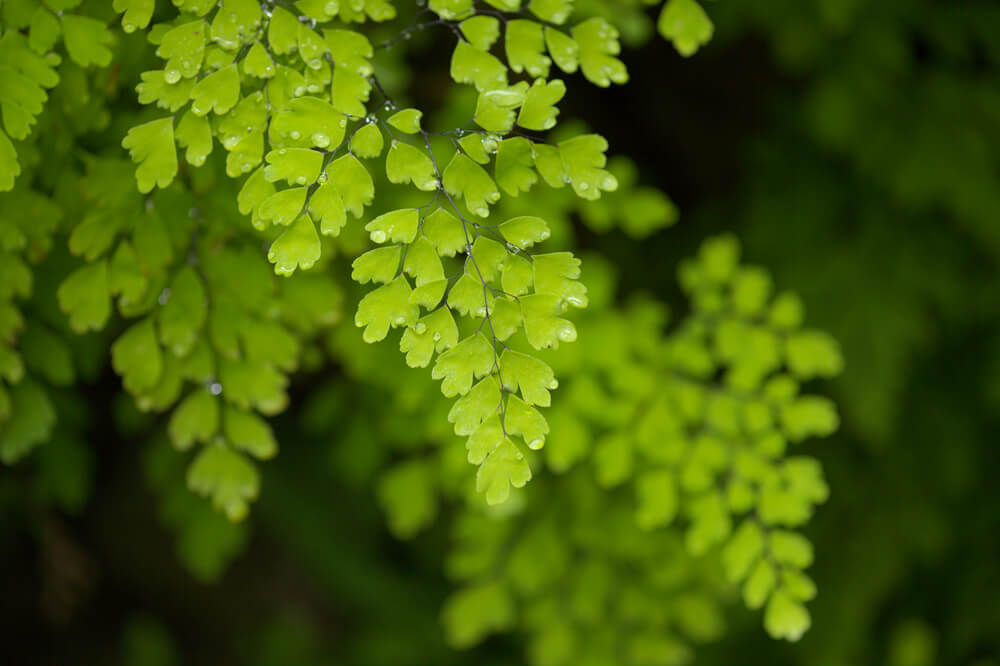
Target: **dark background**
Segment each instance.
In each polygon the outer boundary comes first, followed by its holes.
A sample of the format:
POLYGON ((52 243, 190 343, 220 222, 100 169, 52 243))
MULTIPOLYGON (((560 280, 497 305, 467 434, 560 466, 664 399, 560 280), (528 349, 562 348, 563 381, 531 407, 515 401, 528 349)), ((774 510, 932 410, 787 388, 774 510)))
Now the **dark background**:
MULTIPOLYGON (((771 269, 777 283, 802 293, 812 324, 830 331, 843 345, 847 372, 826 388, 842 410, 842 430, 808 450, 822 460, 833 493, 806 531, 816 544, 814 626, 797 645, 770 641, 755 614, 733 604, 726 638, 697 652, 697 663, 840 664, 995 664, 1000 658, 1000 492, 995 482, 1000 394, 1000 306, 997 295, 1000 248, 1000 45, 1000 8, 989 2, 778 0, 765 3, 706 3, 718 29, 711 44, 689 60, 657 37, 626 32, 629 85, 604 91, 573 80, 561 114, 581 119, 608 138, 614 152, 636 160, 643 183, 665 190, 682 211, 680 224, 639 243, 618 232, 598 235, 580 227, 582 244, 600 250, 619 267, 623 295, 642 288, 684 310, 674 282, 677 263, 713 232, 733 231, 742 239, 747 259, 771 269)), ((94 470, 89 482, 61 510, 32 490, 33 470, 15 467, 0 482, 0 664, 61 664, 517 663, 523 658, 517 638, 493 638, 471 652, 455 653, 444 646, 438 626, 439 607, 450 587, 440 571, 448 535, 440 525, 410 544, 389 536, 369 485, 355 483, 332 463, 338 433, 304 432, 296 409, 277 420, 283 453, 263 466, 263 491, 248 529, 232 535, 236 558, 215 584, 201 583, 180 563, 149 480, 149 456, 137 443, 156 429, 132 417, 120 394, 119 379, 107 368, 78 415, 90 434, 79 464, 94 470)), ((293 389, 293 405, 303 405, 316 386, 340 375, 335 367, 301 378, 293 389)), ((414 50, 413 71, 441 71, 446 53, 429 43, 414 50)), ((434 104, 434 86, 413 93, 434 104)), ((52 450, 78 451, 70 442, 52 450)))

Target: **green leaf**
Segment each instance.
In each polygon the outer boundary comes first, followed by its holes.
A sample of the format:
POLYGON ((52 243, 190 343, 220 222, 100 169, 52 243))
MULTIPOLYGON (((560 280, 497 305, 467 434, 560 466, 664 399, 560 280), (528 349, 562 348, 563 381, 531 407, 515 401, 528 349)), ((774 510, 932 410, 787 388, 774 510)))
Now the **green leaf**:
POLYGON ((436 308, 441 303, 448 285, 448 281, 443 279, 425 283, 415 288, 410 295, 410 303, 421 306, 429 310, 436 308))
POLYGON ((581 135, 560 143, 559 148, 562 163, 571 185, 578 196, 590 200, 599 198, 601 190, 614 191, 618 186, 617 179, 608 171, 604 169, 606 158, 604 154, 608 147, 607 141, 597 134, 581 135))
POLYGON ((732 584, 742 581, 749 573, 751 568, 763 552, 764 546, 763 534, 754 519, 746 519, 722 550, 722 562, 726 577, 732 584))
POLYGON ((480 466, 476 478, 476 486, 477 492, 485 492, 487 504, 497 504, 505 502, 508 498, 510 493, 510 487, 521 488, 530 480, 532 476, 530 468, 522 453, 509 438, 503 438, 480 466))
POLYGON ((391 211, 377 217, 365 225, 365 230, 369 232, 372 242, 377 243, 391 242, 396 243, 411 243, 415 239, 419 222, 419 210, 412 208, 391 211))
POLYGON ((268 423, 253 413, 226 406, 223 413, 224 433, 228 442, 235 448, 246 452, 258 459, 264 460, 274 457, 277 452, 277 444, 272 430, 268 423))
POLYGON ((390 530, 400 539, 407 539, 432 522, 437 512, 437 473, 435 467, 424 461, 411 461, 395 466, 380 479, 377 489, 379 502, 387 513, 390 530))
POLYGON ((544 445, 546 436, 549 432, 549 427, 545 419, 539 411, 516 396, 512 395, 508 399, 504 414, 504 423, 509 434, 521 436, 529 448, 533 450, 541 449, 544 445))
POLYGON ((73 272, 62 282, 57 293, 60 308, 69 316, 70 327, 76 332, 81 334, 91 330, 99 330, 104 327, 111 312, 110 301, 107 261, 101 261, 84 265, 73 272))
POLYGON ((427 367, 435 351, 440 354, 455 346, 458 342, 458 329, 453 317, 448 308, 441 307, 420 319, 404 331, 400 341, 400 351, 406 355, 406 364, 411 367, 427 367))
MULTIPOLYGON (((320 222, 320 233, 329 236, 337 236, 346 224, 346 210, 341 195, 334 183, 328 180, 316 189, 309 201, 308 207, 311 215, 320 222)), ((319 180, 323 180, 322 174, 319 180)))
POLYGON ((585 77, 597 86, 606 87, 612 83, 623 84, 629 79, 624 64, 615 56, 621 52, 618 40, 618 31, 603 18, 595 16, 572 27, 572 36, 578 46, 578 55, 580 66, 585 77))
POLYGON ((146 317, 126 330, 114 343, 111 348, 112 365, 116 372, 122 376, 125 387, 132 393, 141 393, 154 387, 161 377, 164 366, 160 347, 158 343, 152 317, 146 317))
MULTIPOLYGON (((514 85, 486 91, 479 94, 473 120, 481 127, 489 131, 503 134, 508 132, 513 128, 515 120, 517 107, 523 102, 528 86, 526 82, 520 82, 514 85)), ((488 161, 488 157, 485 161, 476 160, 484 164, 488 161)), ((479 145, 482 149, 482 140, 479 145)))
POLYGON ((136 170, 136 178, 139 191, 147 194, 155 186, 165 188, 172 182, 177 172, 177 161, 174 143, 173 120, 170 116, 131 128, 122 142, 122 147, 128 150, 133 161, 139 164, 136 170))
POLYGON ((438 188, 438 182, 433 163, 427 153, 411 145, 393 140, 386 159, 386 173, 390 182, 397 184, 403 184, 412 182, 414 186, 423 191, 432 191, 438 188))
POLYGON ((13 188, 16 177, 20 175, 21 171, 20 165, 17 159, 17 154, 12 143, 5 132, 0 129, 0 191, 8 191, 13 188))
POLYGON ((419 308, 409 302, 411 289, 405 277, 399 276, 391 282, 368 293, 360 301, 355 318, 355 326, 364 327, 363 340, 370 343, 385 339, 390 327, 395 328, 415 324, 419 315, 419 308))
POLYGON ((206 390, 196 390, 191 393, 180 403, 171 416, 167 429, 168 433, 173 444, 177 449, 183 451, 187 450, 196 442, 209 443, 219 429, 220 419, 219 399, 206 390))
POLYGON ((376 123, 367 123, 358 129, 351 138, 350 143, 350 150, 356 155, 363 158, 376 158, 381 154, 384 144, 384 139, 381 130, 376 123))
POLYGON ((479 164, 485 165, 489 163, 490 159, 483 145, 483 138, 478 134, 470 134, 458 140, 459 144, 468 156, 479 164))
POLYGON ((442 256, 453 257, 458 253, 466 250, 468 241, 463 222, 443 208, 438 208, 424 219, 423 228, 423 233, 433 244, 438 254, 442 256))
POLYGON ((576 280, 580 275, 580 260, 568 252, 552 253, 535 255, 532 262, 535 293, 552 295, 576 307, 585 307, 588 303, 586 286, 576 280))
POLYGON ((359 32, 351 30, 324 30, 324 37, 330 48, 332 58, 337 63, 338 69, 343 68, 364 77, 371 75, 373 71, 372 65, 369 61, 373 54, 373 48, 367 37, 359 32))
POLYGON ((520 296, 528 293, 532 285, 532 267, 530 261, 519 255, 515 254, 507 257, 503 263, 501 284, 504 292, 513 296, 520 296))
POLYGON ((809 601, 816 597, 816 587, 814 583, 808 576, 801 572, 793 569, 784 569, 781 574, 781 584, 790 597, 799 601, 809 601))
POLYGON ((769 547, 774 558, 782 564, 800 569, 810 566, 813 561, 813 546, 809 540, 797 533, 784 530, 772 530, 770 534, 769 547))
POLYGON ((417 134, 420 130, 420 121, 422 116, 422 112, 413 108, 409 108, 397 112, 388 118, 388 124, 400 131, 407 134, 417 134))
POLYGON ((489 634, 506 630, 514 626, 516 616, 514 599, 509 595, 502 582, 490 581, 463 588, 451 596, 445 603, 442 613, 442 619, 448 643, 458 649, 470 647, 480 642, 489 634))
POLYGON ((322 153, 306 148, 279 148, 281 149, 269 151, 265 157, 267 164, 264 171, 264 178, 270 182, 285 180, 288 184, 301 186, 314 183, 318 178, 323 162, 323 157, 322 153))
POLYGON ((318 98, 306 96, 290 100, 285 108, 273 115, 269 131, 269 138, 275 147, 288 147, 303 148, 314 147, 326 150, 338 146, 344 138, 346 122, 344 115, 330 104, 318 98))
POLYGON ((64 14, 62 18, 62 29, 65 46, 71 59, 82 67, 93 65, 104 67, 110 64, 112 54, 108 46, 113 38, 104 23, 94 18, 72 14, 64 14))
POLYGON ((514 72, 519 73, 526 71, 531 77, 543 79, 547 77, 551 60, 545 53, 546 49, 542 24, 532 20, 516 19, 507 21, 505 31, 505 47, 509 66, 514 72))
MULTIPOLYGON (((61 386, 71 385, 76 377, 71 349, 62 338, 36 322, 30 321, 19 341, 19 351, 30 373, 42 378, 54 385, 61 386)), ((3 411, 0 408, 0 421, 4 420, 3 411)))
POLYGON ((418 287, 428 283, 436 282, 445 279, 442 263, 432 243, 424 237, 419 237, 408 247, 404 267, 404 271, 413 278, 418 287))
POLYGON ((797 294, 790 292, 780 293, 774 300, 768 314, 768 321, 777 328, 783 330, 793 330, 801 326, 805 315, 804 306, 801 299, 797 294))
POLYGON ((481 235, 473 244, 472 251, 472 256, 475 260, 478 271, 477 275, 485 281, 490 282, 494 281, 499 274, 502 264, 508 256, 507 250, 503 244, 481 235))
POLYGON ((489 205, 498 201, 501 196, 495 184, 483 168, 461 153, 457 151, 444 171, 442 178, 444 188, 453 196, 463 196, 467 207, 470 212, 481 217, 487 217, 489 213, 489 205))
POLYGON ((371 84, 365 75, 349 70, 344 67, 337 66, 334 73, 331 98, 334 108, 340 112, 358 118, 364 117, 366 112, 365 104, 370 96, 371 84))
POLYGON ((0 421, 0 462, 10 465, 28 454, 33 448, 49 439, 56 420, 56 412, 47 394, 40 385, 30 379, 24 379, 10 389, 9 398, 10 403, 9 412, 10 416, 4 421, 0 421))
POLYGON ((470 267, 456 282, 448 293, 447 300, 448 306, 462 316, 471 316, 486 317, 488 307, 492 308, 493 295, 484 289, 482 282, 470 272, 475 270, 470 267))
POLYGON ((267 253, 268 260, 274 264, 274 272, 279 275, 290 276, 299 268, 306 270, 312 267, 321 256, 321 247, 314 223, 307 215, 302 215, 277 238, 271 245, 267 253))
POLYGON ((200 72, 204 56, 208 25, 203 21, 197 20, 174 27, 164 34, 155 54, 166 61, 163 72, 165 82, 172 85, 178 83, 182 78, 189 79, 195 76, 200 72))
POLYGON ((575 39, 555 28, 546 25, 544 31, 546 44, 552 59, 561 70, 567 73, 575 73, 579 66, 579 47, 575 39))
POLYGON ((448 414, 448 421, 454 424, 455 435, 464 436, 470 435, 489 417, 497 413, 501 405, 501 397, 500 388, 493 376, 487 376, 476 384, 469 392, 455 402, 448 414))
POLYGON ((53 49, 61 34, 61 24, 54 14, 44 7, 39 7, 33 14, 29 30, 29 45, 36 53, 45 54, 53 49))
POLYGON ((193 166, 201 166, 211 152, 213 146, 213 142, 211 126, 207 118, 198 116, 189 110, 181 118, 175 132, 175 137, 180 145, 187 148, 186 157, 187 162, 193 166))
POLYGON ((557 297, 551 294, 539 294, 535 293, 521 297, 520 302, 526 337, 529 343, 536 349, 553 348, 558 348, 560 342, 574 342, 577 337, 577 331, 572 322, 558 316, 563 310, 562 301, 557 297))
POLYGON ((305 205, 308 192, 308 187, 293 187, 275 193, 262 201, 257 208, 255 220, 270 221, 274 224, 284 226, 290 225, 299 218, 305 205))
POLYGON ((500 24, 498 19, 492 16, 478 15, 459 23, 459 27, 466 39, 476 48, 483 51, 488 51, 500 36, 500 24))
POLYGON ((445 397, 468 394, 474 379, 489 374, 494 362, 494 348, 480 332, 464 339, 455 346, 439 356, 432 370, 432 379, 442 379, 441 391, 445 397))
POLYGON ((544 21, 560 24, 565 22, 572 12, 573 7, 572 0, 531 0, 529 4, 529 10, 544 21))
POLYGON ((291 53, 298 47, 298 31, 299 23, 294 14, 279 6, 274 6, 272 10, 272 15, 268 27, 268 43, 272 52, 277 55, 286 55, 291 53))
POLYGON ((839 347, 834 339, 824 332, 815 330, 807 330, 793 333, 787 338, 785 350, 788 367, 792 374, 798 378, 804 380, 820 377, 828 378, 835 376, 843 370, 843 360, 839 347))
POLYGON ((685 57, 689 57, 710 40, 713 34, 714 26, 704 10, 696 0, 669 0, 664 5, 657 24, 658 30, 663 37, 672 42, 679 53, 685 57))
POLYGON ((522 398, 529 404, 546 407, 550 405, 551 401, 549 390, 554 390, 558 385, 551 368, 541 360, 507 348, 503 352, 500 358, 501 378, 504 388, 512 393, 520 390, 522 398))
POLYGON ((257 217, 257 209, 262 202, 276 193, 275 187, 265 179, 263 166, 252 173, 241 188, 237 198, 239 212, 244 215, 252 213, 257 217))
POLYGON ((459 41, 452 56, 450 71, 451 78, 459 83, 473 84, 479 92, 507 87, 507 69, 502 62, 492 55, 473 46, 463 41, 459 41))
POLYGON ((237 66, 232 64, 217 71, 200 80, 191 91, 192 104, 191 109, 196 115, 203 116, 212 111, 217 115, 223 115, 232 109, 239 101, 240 93, 240 84, 237 66))
POLYGON ((326 172, 329 181, 335 183, 340 193, 345 209, 358 219, 364 212, 364 207, 370 204, 374 196, 374 185, 371 176, 359 160, 352 155, 348 154, 337 159, 327 167, 326 172))
POLYGON ((356 258, 352 264, 352 279, 362 284, 370 282, 389 283, 396 277, 402 249, 399 245, 379 248, 369 251, 356 258))
POLYGON ((211 39, 222 48, 231 51, 237 49, 255 34, 260 24, 261 10, 259 3, 254 0, 222 0, 221 6, 216 13, 211 25, 211 39))
POLYGON ((195 270, 189 266, 185 266, 175 276, 170 285, 166 301, 159 310, 157 321, 161 343, 179 357, 186 356, 196 341, 207 316, 207 299, 204 286, 195 270))
POLYGON ((676 514, 678 505, 678 494, 673 472, 666 469, 662 469, 643 473, 637 477, 636 484, 637 503, 636 520, 640 528, 647 530, 668 525, 672 522, 676 514))
POLYGON ((127 33, 131 33, 140 28, 146 28, 151 19, 155 4, 155 0, 114 0, 113 4, 113 8, 115 12, 123 14, 121 22, 123 30, 127 33))
POLYGON ((559 78, 547 82, 538 78, 528 90, 517 120, 517 124, 527 129, 539 131, 549 130, 555 126, 559 111, 555 106, 565 95, 565 85, 559 78))
POLYGON ((759 609, 767 600, 775 586, 776 579, 774 568, 768 560, 762 558, 757 561, 743 587, 743 596, 744 602, 749 609, 759 609))
POLYGON ((805 607, 782 590, 778 590, 772 595, 765 611, 764 622, 765 629, 774 639, 783 639, 793 642, 797 641, 807 631, 811 624, 810 616, 805 607))
POLYGON ((262 79, 267 79, 273 77, 276 72, 274 63, 266 48, 258 41, 253 43, 249 51, 243 61, 243 70, 245 74, 262 79))
POLYGON ((242 455, 222 445, 211 445, 203 448, 191 464, 187 474, 187 485, 193 492, 209 498, 216 509, 223 511, 231 521, 239 521, 246 517, 248 510, 248 503, 257 497, 259 490, 259 477, 256 468, 242 455))
POLYGON ((794 442, 800 441, 812 436, 824 437, 834 433, 839 426, 839 418, 834 404, 828 398, 817 396, 805 396, 782 406, 780 410, 780 419, 783 430, 789 439, 794 442))
POLYGON ((502 140, 497 149, 495 169, 496 182, 506 192, 512 196, 518 196, 521 191, 528 192, 538 179, 533 169, 532 143, 523 137, 515 137, 502 140))
POLYGON ((530 248, 535 244, 547 240, 550 235, 549 227, 543 218, 535 216, 518 216, 505 221, 498 226, 498 230, 506 241, 522 249, 530 248))
POLYGON ((443 19, 448 20, 456 19, 472 12, 472 0, 429 0, 428 7, 443 19))

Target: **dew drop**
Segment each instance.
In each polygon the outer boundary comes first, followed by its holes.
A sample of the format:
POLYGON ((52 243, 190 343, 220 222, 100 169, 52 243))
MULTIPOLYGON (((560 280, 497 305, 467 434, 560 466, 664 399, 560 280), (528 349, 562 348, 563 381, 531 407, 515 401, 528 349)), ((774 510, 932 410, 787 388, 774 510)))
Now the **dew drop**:
POLYGON ((322 133, 317 132, 312 135, 312 141, 316 146, 323 147, 327 147, 330 143, 330 138, 326 135, 322 133))
POLYGON ((439 341, 441 338, 441 333, 437 331, 433 333, 432 338, 435 342, 439 341))
POLYGON ((576 296, 570 296, 566 298, 567 302, 577 307, 583 307, 585 303, 582 299, 576 296))
POLYGON ((571 325, 561 326, 557 334, 557 335, 560 340, 564 342, 574 342, 577 338, 576 328, 571 325))
POLYGON ((221 384, 217 382, 211 382, 208 387, 209 392, 213 395, 221 395, 223 388, 221 384))
POLYGON ((533 439, 527 443, 528 447, 533 450, 538 450, 542 448, 544 444, 544 439, 533 439))
POLYGON ((164 71, 164 80, 169 84, 173 84, 178 82, 181 78, 181 74, 179 70, 173 69, 164 71))
POLYGON ((548 387, 550 390, 554 390, 558 388, 559 384, 558 380, 554 379, 549 382, 548 387))
POLYGON ((413 328, 416 333, 421 335, 425 333, 427 329, 426 325, 422 322, 417 322, 413 328))
POLYGON ((303 176, 299 176, 299 177, 295 179, 296 184, 301 185, 305 185, 307 181, 307 179, 303 176))
POLYGON ((300 132, 296 130, 292 130, 289 134, 289 135, 293 140, 297 140, 301 137, 301 133, 300 132))
POLYGON ((158 305, 165 305, 168 301, 170 297, 171 292, 170 288, 165 288, 161 293, 157 299, 158 305))
POLYGON ((304 86, 296 86, 293 92, 294 96, 301 96, 305 94, 306 90, 304 86))
POLYGON ((370 237, 372 242, 380 244, 384 242, 387 237, 384 231, 380 230, 375 230, 370 233, 370 237))

